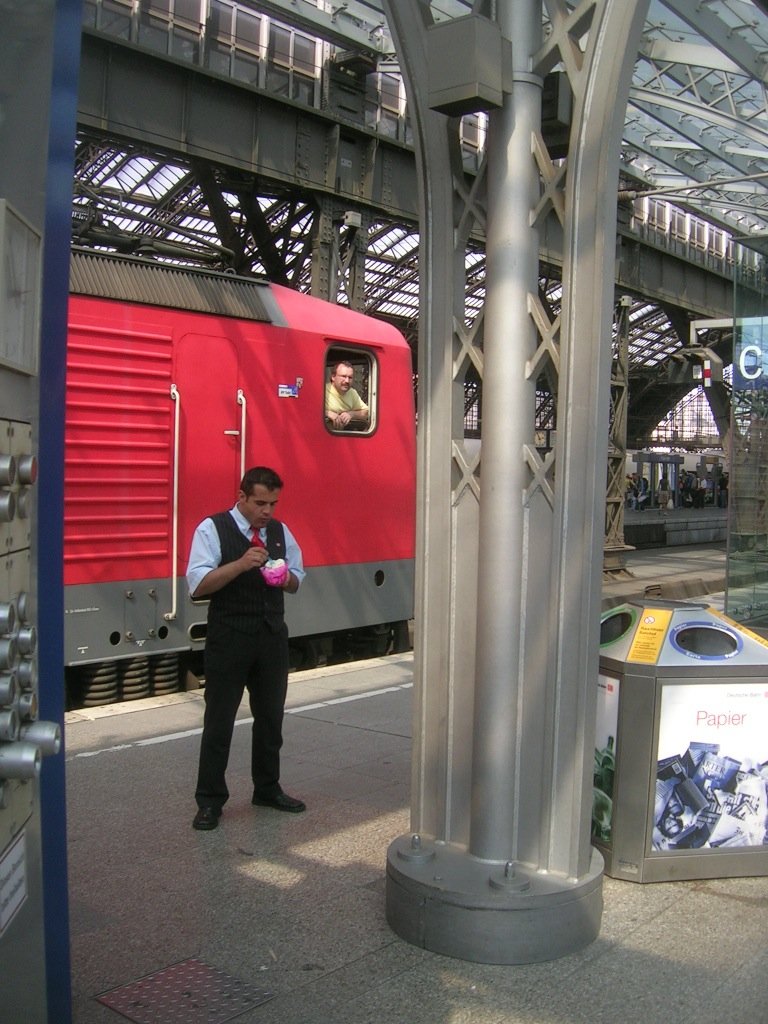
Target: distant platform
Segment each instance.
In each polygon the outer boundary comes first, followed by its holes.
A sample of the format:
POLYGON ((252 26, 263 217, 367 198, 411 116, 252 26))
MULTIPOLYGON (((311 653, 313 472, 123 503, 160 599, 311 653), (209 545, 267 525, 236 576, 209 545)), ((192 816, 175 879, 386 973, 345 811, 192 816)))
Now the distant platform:
POLYGON ((702 509, 674 509, 650 508, 643 511, 624 510, 624 541, 636 549, 705 544, 727 541, 728 510, 705 505, 702 509))

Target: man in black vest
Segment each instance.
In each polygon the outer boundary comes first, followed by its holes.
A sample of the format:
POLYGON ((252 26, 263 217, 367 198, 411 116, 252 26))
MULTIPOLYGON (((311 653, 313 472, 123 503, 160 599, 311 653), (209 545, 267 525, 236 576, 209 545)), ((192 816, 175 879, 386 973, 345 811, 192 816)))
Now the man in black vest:
POLYGON ((279 781, 282 726, 288 674, 288 634, 284 619, 284 592, 295 593, 304 577, 302 553, 289 528, 272 517, 284 482, 268 467, 256 467, 245 472, 235 507, 203 520, 194 532, 186 578, 192 598, 210 598, 205 653, 205 710, 196 794, 198 809, 192 824, 196 830, 216 829, 228 792, 225 777, 236 715, 246 687, 253 717, 251 768, 253 783, 253 804, 295 813, 305 811, 305 803, 283 792, 279 781))

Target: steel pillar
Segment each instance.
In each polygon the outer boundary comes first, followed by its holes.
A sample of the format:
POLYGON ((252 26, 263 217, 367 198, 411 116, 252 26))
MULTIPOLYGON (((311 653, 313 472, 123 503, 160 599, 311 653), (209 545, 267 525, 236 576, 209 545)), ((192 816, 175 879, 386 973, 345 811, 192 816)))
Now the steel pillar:
POLYGON ((619 302, 611 385, 610 415, 606 501, 606 520, 603 571, 606 580, 632 577, 626 567, 625 553, 633 548, 624 541, 624 515, 626 496, 627 421, 629 397, 629 315, 632 303, 631 296, 622 296, 619 302))
POLYGON ((368 214, 346 208, 336 200, 320 198, 313 228, 312 262, 311 271, 311 294, 336 303, 346 294, 346 303, 352 310, 365 311, 365 262, 370 218, 368 214))
POLYGON ((415 728, 411 833, 393 840, 387 857, 387 918, 401 938, 436 952, 480 962, 512 964, 552 959, 573 952, 597 937, 602 909, 602 860, 589 842, 608 421, 618 151, 632 65, 647 2, 586 0, 573 8, 545 0, 551 31, 541 43, 542 5, 538 0, 500 0, 494 5, 503 40, 503 106, 491 115, 487 165, 470 188, 457 157, 456 122, 427 107, 429 7, 416 0, 384 1, 408 89, 417 146, 422 208, 422 330, 419 371, 420 384, 415 728), (574 96, 574 115, 567 167, 552 165, 540 132, 540 79, 562 62, 574 96), (562 315, 552 323, 537 298, 538 226, 555 215, 565 231, 562 315), (484 314, 468 326, 463 300, 465 243, 473 227, 486 228, 488 289, 484 314), (544 369, 559 379, 556 451, 542 458, 534 446, 535 379, 544 369), (462 378, 471 362, 483 378, 482 488, 478 455, 464 442, 461 413, 462 378))

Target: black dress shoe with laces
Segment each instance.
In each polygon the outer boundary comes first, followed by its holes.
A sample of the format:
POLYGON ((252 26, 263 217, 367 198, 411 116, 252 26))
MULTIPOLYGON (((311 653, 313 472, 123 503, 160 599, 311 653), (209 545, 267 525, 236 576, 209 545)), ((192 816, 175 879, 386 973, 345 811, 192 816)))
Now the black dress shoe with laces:
POLYGON ((221 811, 211 806, 204 806, 199 808, 193 820, 192 827, 197 830, 211 830, 218 827, 221 811))
POLYGON ((277 810, 292 813, 300 813, 306 810, 306 806, 304 802, 291 796, 281 791, 277 795, 269 797, 264 797, 254 794, 252 801, 252 805, 270 807, 277 810))

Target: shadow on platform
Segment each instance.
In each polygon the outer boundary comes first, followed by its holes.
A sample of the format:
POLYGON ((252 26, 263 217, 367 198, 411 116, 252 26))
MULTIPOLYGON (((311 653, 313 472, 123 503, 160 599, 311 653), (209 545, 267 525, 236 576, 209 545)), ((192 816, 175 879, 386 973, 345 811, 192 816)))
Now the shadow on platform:
POLYGON ((384 911, 386 852, 391 839, 409 830, 412 656, 397 656, 291 676, 284 753, 283 784, 308 802, 305 815, 287 815, 251 806, 248 773, 249 722, 245 706, 235 731, 229 780, 232 795, 217 831, 196 833, 191 826, 202 703, 200 691, 147 702, 69 713, 66 729, 74 1024, 118 1024, 122 1020, 152 1020, 153 1024, 214 1024, 233 1019, 238 1024, 665 1024, 700 1024, 710 1021, 751 1024, 764 1018, 768 987, 768 879, 756 878, 642 885, 605 878, 603 922, 598 940, 578 954, 545 963, 512 967, 480 965, 449 959, 402 942, 387 926, 384 911), (150 1018, 145 988, 154 978, 164 1004, 150 1018), (173 992, 163 985, 180 970, 185 973, 173 992))

